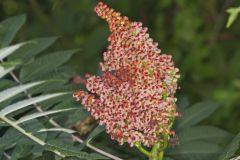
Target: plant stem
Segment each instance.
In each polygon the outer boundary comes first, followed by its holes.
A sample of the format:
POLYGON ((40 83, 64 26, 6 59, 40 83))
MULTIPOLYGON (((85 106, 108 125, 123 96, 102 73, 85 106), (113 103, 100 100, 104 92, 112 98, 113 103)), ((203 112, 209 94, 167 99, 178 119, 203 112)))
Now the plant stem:
MULTIPOLYGON (((4 116, 1 116, 0 114, 0 119, 1 119, 17 130, 21 133, 24 134, 24 135, 32 140, 42 146, 45 146, 46 144, 45 142, 31 134, 31 133, 26 132, 26 131, 14 122, 10 120, 4 116)), ((54 153, 63 158, 66 157, 60 153, 56 151, 55 153, 54 151, 54 153)))
POLYGON ((140 142, 138 142, 134 144, 137 149, 142 153, 147 156, 150 157, 151 153, 144 148, 142 146, 140 142))
POLYGON ((150 159, 153 160, 163 160, 158 158, 160 157, 158 156, 161 145, 161 142, 160 141, 155 144, 154 145, 151 151, 151 155, 150 159))
POLYGON ((161 151, 159 154, 159 160, 163 160, 164 155, 164 151, 161 151))
POLYGON ((42 146, 44 146, 46 143, 38 138, 34 136, 30 133, 26 132, 25 130, 15 123, 4 116, 0 116, 0 120, 1 119, 17 130, 34 141, 35 142, 42 146))
POLYGON ((153 160, 163 160, 164 154, 164 150, 166 149, 168 141, 168 139, 166 138, 165 137, 168 137, 165 135, 164 138, 164 140, 163 144, 162 145, 160 141, 155 144, 154 145, 151 151, 150 159, 153 160))
MULTIPOLYGON (((162 144, 160 140, 156 143, 154 144, 149 157, 152 160, 163 160, 164 154, 164 150, 167 148, 168 142, 170 138, 170 136, 168 134, 164 133, 163 134, 163 142, 162 144)), ((173 124, 174 118, 171 120, 170 120, 168 128, 169 133, 171 129, 173 124)), ((173 107, 176 108, 176 106, 173 107)))
POLYGON ((5 151, 3 154, 6 158, 10 160, 11 158, 10 154, 9 156, 5 151))
POLYGON ((118 157, 108 153, 92 145, 88 143, 87 142, 87 147, 90 148, 95 151, 101 154, 106 156, 107 157, 108 157, 114 160, 124 160, 118 157))

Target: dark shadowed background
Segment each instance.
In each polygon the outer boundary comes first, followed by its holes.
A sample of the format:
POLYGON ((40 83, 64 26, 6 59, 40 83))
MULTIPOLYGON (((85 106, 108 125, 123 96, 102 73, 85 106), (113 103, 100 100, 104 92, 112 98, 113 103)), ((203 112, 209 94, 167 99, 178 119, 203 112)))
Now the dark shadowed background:
MULTIPOLYGON (((163 53, 167 53, 172 54, 176 64, 180 69, 182 77, 180 82, 181 90, 178 91, 178 97, 187 97, 191 104, 203 100, 214 100, 222 103, 222 107, 209 119, 202 123, 210 123, 221 127, 236 133, 240 131, 240 45, 240 18, 228 29, 226 27, 227 15, 226 10, 231 7, 240 5, 240 0, 198 0, 194 1, 186 0, 105 0, 109 5, 135 21, 142 21, 149 30, 151 37, 159 43, 159 47, 163 53)), ((8 17, 21 14, 27 14, 27 22, 18 34, 15 41, 18 42, 38 37, 51 36, 60 36, 55 46, 50 49, 67 49, 78 48, 82 49, 71 59, 69 65, 75 68, 77 74, 83 76, 87 73, 94 73, 98 72, 98 63, 107 45, 107 37, 109 34, 106 23, 99 18, 93 11, 93 7, 97 0, 0 0, 0 19, 2 20, 8 17)))

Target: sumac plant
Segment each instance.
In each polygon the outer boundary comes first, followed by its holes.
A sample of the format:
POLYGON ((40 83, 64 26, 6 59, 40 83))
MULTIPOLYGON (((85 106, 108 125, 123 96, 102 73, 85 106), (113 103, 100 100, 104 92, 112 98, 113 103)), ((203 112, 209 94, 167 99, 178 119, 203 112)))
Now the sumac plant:
POLYGON ((58 39, 54 37, 39 38, 20 43, 12 44, 14 37, 26 20, 24 15, 12 17, 0 22, 0 160, 90 160, 99 159, 130 160, 221 160, 238 159, 240 134, 234 135, 224 130, 208 125, 197 125, 219 108, 220 104, 210 101, 199 102, 190 106, 187 97, 178 97, 174 95, 178 88, 177 83, 180 77, 180 72, 173 62, 172 56, 168 54, 161 54, 157 44, 150 37, 145 27, 139 22, 133 22, 107 6, 102 2, 98 2, 95 8, 96 14, 107 22, 111 33, 108 39, 109 45, 103 55, 103 60, 100 64, 101 74, 96 76, 87 74, 85 79, 74 76, 72 82, 81 82, 77 85, 70 83, 71 77, 76 74, 73 69, 65 64, 79 49, 58 51, 42 55, 41 53, 53 44, 58 39), (81 107, 75 100, 82 102, 81 107), (81 130, 88 134, 83 135, 81 130), (92 122, 94 118, 98 123, 92 122), (75 99, 72 98, 72 93, 75 99))
POLYGON ((109 44, 107 51, 103 53, 104 62, 99 64, 103 73, 102 76, 87 76, 86 86, 90 93, 82 91, 77 92, 73 95, 77 100, 81 100, 82 103, 95 119, 99 119, 99 123, 106 126, 106 132, 110 134, 112 139, 116 140, 121 144, 127 142, 131 146, 135 146, 152 159, 163 159, 163 154, 171 135, 174 135, 172 127, 175 117, 179 115, 176 111, 176 98, 173 96, 177 88, 177 80, 179 79, 178 68, 175 68, 171 56, 164 54, 159 54, 161 50, 157 48, 157 44, 150 38, 146 28, 142 27, 142 23, 138 22, 131 22, 127 17, 123 17, 117 12, 109 8, 100 1, 95 7, 95 11, 100 17, 108 22, 109 27, 111 34, 108 39, 109 44), (153 147, 150 153, 141 146, 153 147))
MULTIPOLYGON (((164 153, 172 139, 172 142, 176 149, 181 143, 176 144, 178 140, 174 140, 175 134, 173 127, 174 120, 181 115, 177 112, 176 103, 177 100, 174 95, 177 89, 177 82, 180 77, 179 69, 175 67, 171 55, 165 54, 161 54, 157 43, 152 40, 147 32, 147 28, 142 26, 142 22, 132 22, 126 17, 115 11, 102 2, 99 2, 95 7, 96 14, 107 22, 111 33, 108 38, 109 44, 107 51, 103 53, 103 61, 99 64, 103 75, 97 76, 87 74, 85 83, 88 91, 77 91, 72 96, 83 105, 99 123, 100 125, 104 125, 108 134, 121 145, 128 143, 131 147, 135 146, 140 152, 152 160, 163 160, 164 153)), ((212 152, 206 153, 205 158, 216 155, 221 149, 212 144, 209 146, 214 148, 212 152)), ((209 103, 213 110, 219 106, 214 103, 209 103)), ((186 123, 183 117, 183 122, 180 123, 180 127, 186 123)), ((197 116, 190 124, 197 120, 197 116)), ((199 145, 208 145, 199 143, 199 145)), ((174 157, 178 159, 183 157, 174 157)))

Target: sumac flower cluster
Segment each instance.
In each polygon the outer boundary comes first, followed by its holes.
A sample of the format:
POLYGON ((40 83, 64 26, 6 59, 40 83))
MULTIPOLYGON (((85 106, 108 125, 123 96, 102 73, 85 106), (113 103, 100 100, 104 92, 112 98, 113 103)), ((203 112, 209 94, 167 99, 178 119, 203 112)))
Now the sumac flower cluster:
POLYGON ((146 28, 139 22, 131 22, 128 18, 113 10, 100 1, 95 8, 97 15, 108 22, 111 34, 108 39, 109 45, 106 52, 103 53, 103 60, 100 64, 102 75, 98 76, 87 75, 86 86, 89 92, 81 91, 75 92, 73 96, 88 110, 95 119, 99 120, 99 125, 105 125, 107 133, 111 134, 111 138, 116 140, 121 144, 126 142, 133 146, 135 142, 139 142, 147 146, 151 146, 155 143, 162 140, 163 135, 170 135, 172 132, 169 126, 178 114, 176 111, 176 98, 174 97, 177 87, 177 82, 180 76, 178 68, 175 67, 171 55, 161 54, 157 44, 150 38, 146 28))

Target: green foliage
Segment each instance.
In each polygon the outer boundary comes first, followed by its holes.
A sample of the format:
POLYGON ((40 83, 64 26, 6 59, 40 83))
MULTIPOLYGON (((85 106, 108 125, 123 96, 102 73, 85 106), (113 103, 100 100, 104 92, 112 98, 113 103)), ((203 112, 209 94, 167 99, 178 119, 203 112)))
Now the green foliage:
POLYGON ((80 159, 94 160, 95 159, 108 159, 108 158, 95 154, 88 154, 85 152, 81 152, 81 149, 76 148, 69 146, 68 146, 65 144, 60 144, 57 142, 50 142, 52 143, 46 144, 46 150, 52 151, 54 152, 56 150, 65 155, 68 157, 76 157, 80 159))
POLYGON ((40 79, 42 75, 43 75, 50 72, 55 70, 55 69, 68 61, 77 50, 71 50, 67 51, 62 51, 53 53, 42 57, 37 59, 34 61, 26 65, 21 69, 20 74, 20 80, 25 81, 23 82, 31 80, 40 79))
MULTIPOLYGON (((238 148, 239 140, 238 136, 233 140, 234 144, 230 142, 233 137, 232 134, 224 130, 220 129, 216 127, 210 126, 196 125, 201 121, 206 118, 214 112, 219 106, 217 103, 207 101, 205 102, 201 102, 193 105, 189 107, 184 107, 178 106, 181 108, 186 108, 182 110, 183 116, 179 119, 177 119, 174 128, 177 131, 176 134, 178 137, 178 144, 174 147, 169 146, 166 152, 166 156, 170 157, 177 160, 203 160, 201 159, 210 160, 220 160, 219 156, 225 156, 229 154, 228 158, 234 155, 238 148), (226 143, 231 143, 227 146, 226 143)), ((185 103, 181 103, 180 105, 185 105, 185 103)))
MULTIPOLYGON (((106 157, 95 153, 94 145, 108 153, 124 159, 147 159, 136 150, 126 145, 120 146, 105 133, 103 127, 98 126, 87 136, 82 144, 73 140, 72 134, 78 134, 69 128, 78 120, 82 119, 88 115, 83 109, 72 110, 71 108, 78 108, 79 104, 74 103, 70 93, 77 88, 68 83, 69 79, 74 73, 71 67, 65 65, 70 59, 71 66, 75 67, 79 73, 96 72, 97 64, 100 58, 98 53, 102 53, 107 43, 107 34, 106 25, 102 25, 93 14, 92 7, 95 2, 87 0, 79 1, 61 1, 57 0, 45 1, 18 2, 13 0, 5 0, 0 3, 0 7, 11 8, 11 12, 7 12, 5 8, 1 11, 8 15, 20 12, 22 8, 30 5, 33 9, 28 17, 30 21, 24 30, 17 35, 17 40, 25 40, 31 36, 65 34, 63 38, 53 37, 40 38, 12 45, 14 37, 26 20, 26 15, 16 16, 3 21, 0 25, 0 57, 2 61, 0 67, 0 151, 0 159, 7 159, 6 153, 13 159, 59 159, 63 155, 67 159, 106 159, 106 157), (65 49, 79 46, 83 47, 82 54, 74 55, 78 50, 62 50, 63 45, 65 49), (59 44, 54 46, 58 51, 54 52, 49 48, 57 39, 59 44), (62 125, 57 127, 51 124, 50 119, 62 125), (29 136, 37 138, 37 142, 33 140, 29 136), (22 129, 22 132, 17 131, 15 127, 22 129), (14 6, 22 6, 17 8, 14 13, 14 6), (58 93, 69 93, 61 96, 58 93), (26 130, 26 134, 21 133, 26 130)), ((239 112, 233 108, 239 101, 239 54, 238 43, 234 39, 234 33, 239 31, 235 24, 230 32, 223 29, 224 14, 219 13, 218 9, 223 3, 215 0, 208 3, 197 1, 164 1, 152 0, 147 2, 142 0, 136 1, 120 0, 122 1, 108 1, 116 8, 132 19, 144 20, 144 25, 148 26, 152 37, 158 41, 163 52, 168 52, 172 53, 175 61, 178 65, 182 75, 181 92, 189 96, 191 100, 213 98, 222 102, 224 107, 220 108, 223 112, 213 116, 212 120, 237 132, 239 131, 237 121, 239 112), (223 113, 228 119, 221 120, 223 113)), ((239 133, 234 139, 232 134, 216 127, 201 125, 197 125, 219 108, 219 104, 207 101, 202 102, 189 106, 187 98, 179 98, 178 107, 183 116, 175 122, 174 128, 178 137, 178 144, 173 147, 168 146, 164 160, 195 160, 199 159, 222 160, 235 156, 239 146, 239 133)), ((236 18, 236 12, 231 9, 231 22, 236 18)))
POLYGON ((201 159, 209 160, 216 159, 214 158, 213 158, 220 150, 221 149, 218 145, 210 143, 199 141, 195 141, 191 142, 187 142, 177 146, 173 149, 165 153, 168 155, 174 157, 174 159, 179 160, 203 160, 201 159))
POLYGON ((186 128, 178 134, 179 142, 180 144, 184 142, 193 141, 199 141, 199 140, 208 142, 212 142, 221 144, 232 138, 232 136, 230 133, 218 128, 211 126, 194 126, 196 127, 186 128))
POLYGON ((187 109, 182 113, 184 114, 180 121, 178 123, 176 129, 179 130, 183 128, 190 127, 198 123, 209 116, 210 115, 219 107, 219 104, 218 104, 214 102, 200 102, 187 109))
POLYGON ((20 60, 23 62, 25 62, 29 60, 40 53, 44 50, 50 46, 56 41, 57 37, 49 37, 45 38, 40 38, 32 40, 27 42, 27 44, 22 47, 18 50, 10 57, 8 58, 11 60, 15 59, 20 60))
POLYGON ((26 18, 26 16, 24 15, 19 15, 21 16, 17 16, 10 18, 9 18, 5 20, 1 23, 0 32, 0 46, 1 48, 4 47, 8 46, 12 41, 14 37, 17 32, 25 22, 26 18))
POLYGON ((102 126, 97 126, 89 135, 86 139, 87 144, 88 143, 95 137, 104 131, 106 129, 102 126))
POLYGON ((27 157, 33 157, 30 159, 47 158, 45 156, 63 158, 71 157, 74 159, 107 159, 96 153, 89 153, 78 150, 81 145, 72 143, 72 139, 68 137, 68 147, 57 141, 53 143, 53 139, 59 140, 63 135, 76 133, 73 130, 61 127, 56 121, 59 117, 72 118, 69 112, 73 112, 71 107, 75 105, 72 99, 71 94, 74 87, 68 83, 70 76, 73 71, 62 72, 61 74, 56 74, 60 71, 63 71, 64 65, 78 50, 59 51, 42 56, 37 54, 39 54, 55 42, 56 38, 41 38, 18 44, 9 46, 15 34, 25 22, 25 16, 18 16, 8 19, 0 23, 0 46, 3 46, 0 50, 0 71, 1 79, 0 84, 1 88, 0 95, 0 143, 1 159, 24 159, 27 157), (50 85, 54 86, 54 89, 48 86, 50 85), (51 124, 53 128, 48 128, 51 124), (53 117, 53 114, 58 115, 53 117), (59 132, 58 135, 54 133, 59 132), (18 63, 20 61, 23 63, 18 63))
MULTIPOLYGON (((238 102, 240 97, 239 90, 239 52, 238 41, 239 25, 240 21, 236 21, 229 30, 225 28, 228 16, 225 11, 232 6, 239 6, 240 4, 238 0, 212 0, 206 4, 204 1, 193 1, 181 0, 177 1, 171 0, 167 1, 151 0, 151 2, 144 0, 133 1, 125 0, 106 0, 105 2, 129 17, 132 20, 143 21, 145 26, 149 28, 150 34, 159 45, 163 52, 173 54, 173 57, 182 74, 182 79, 181 83, 182 93, 187 94, 191 101, 198 101, 204 99, 214 99, 222 102, 227 106, 210 119, 215 124, 235 132, 235 134, 240 126, 233 125, 233 121, 239 121, 238 102), (228 121, 223 120, 231 114, 232 119, 228 121)), ((107 32, 106 25, 93 13, 93 6, 97 1, 81 0, 64 1, 60 0, 41 0, 41 3, 35 0, 31 1, 3 0, 0 3, 1 12, 0 17, 2 18, 27 12, 29 21, 22 32, 18 34, 17 39, 22 41, 33 37, 38 37, 46 34, 51 35, 63 35, 55 46, 55 48, 74 48, 79 46, 83 49, 81 54, 75 54, 69 63, 72 66, 81 74, 98 72, 97 65, 102 52, 105 51, 107 32)))
MULTIPOLYGON (((240 124, 233 123, 240 120, 238 105, 240 97, 240 79, 239 74, 240 62, 239 36, 240 29, 239 27, 240 21, 236 20, 234 25, 230 28, 226 30, 227 17, 226 10, 234 6, 238 7, 240 4, 240 0, 212 0, 207 2, 203 1, 171 0, 164 1, 154 0, 149 1, 145 0, 130 1, 128 0, 104 0, 110 6, 128 16, 130 20, 138 21, 142 21, 144 26, 149 28, 149 32, 154 41, 158 42, 162 53, 168 53, 173 55, 174 62, 180 70, 181 76, 180 84, 181 90, 177 93, 187 95, 191 102, 211 99, 223 103, 222 108, 213 116, 207 120, 212 123, 235 133, 239 132, 240 124), (230 115, 231 119, 226 120, 230 115)), ((81 47, 81 54, 74 54, 68 63, 72 67, 83 77, 87 72, 92 74, 98 72, 98 63, 101 58, 102 54, 106 49, 108 32, 107 25, 103 21, 99 19, 93 11, 93 7, 96 1, 92 0, 73 0, 69 1, 57 0, 41 0, 41 2, 36 0, 28 1, 6 0, 1 0, 0 5, 0 15, 1 19, 18 14, 27 13, 27 23, 22 31, 16 37, 16 41, 24 41, 34 37, 40 37, 44 35, 59 36, 57 43, 52 48, 57 50, 81 47)), ((23 51, 15 56, 22 55, 23 51)), ((62 72, 59 67, 58 74, 62 72)))
POLYGON ((228 21, 226 27, 229 28, 234 22, 237 18, 239 13, 240 13, 240 7, 232 7, 234 8, 230 8, 226 11, 230 14, 229 15, 228 21))
POLYGON ((219 160, 226 160, 232 157, 233 157, 233 156, 235 153, 240 147, 240 133, 238 134, 234 137, 232 141, 222 152, 219 158, 219 160))

